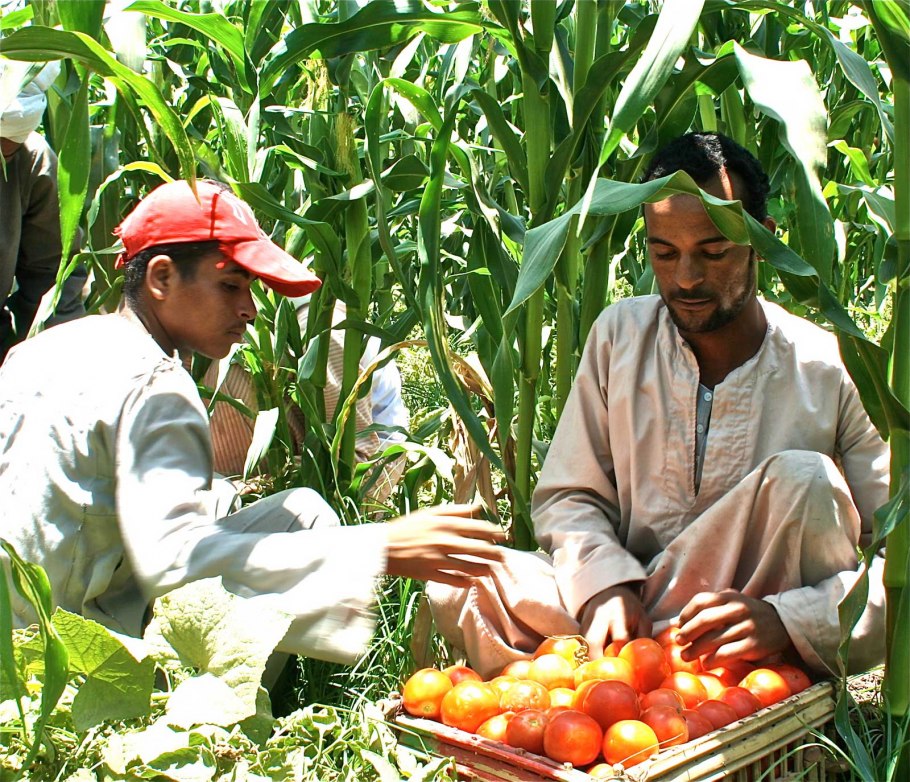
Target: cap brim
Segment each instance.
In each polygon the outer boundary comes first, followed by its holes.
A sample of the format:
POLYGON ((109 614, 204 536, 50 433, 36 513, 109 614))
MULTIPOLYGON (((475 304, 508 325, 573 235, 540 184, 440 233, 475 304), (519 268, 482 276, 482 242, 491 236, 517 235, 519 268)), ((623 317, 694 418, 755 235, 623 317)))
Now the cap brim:
POLYGON ((280 294, 291 297, 303 296, 316 290, 322 285, 321 280, 309 271, 306 267, 267 238, 263 238, 258 240, 224 244, 221 250, 236 263, 258 277, 264 283, 280 294))

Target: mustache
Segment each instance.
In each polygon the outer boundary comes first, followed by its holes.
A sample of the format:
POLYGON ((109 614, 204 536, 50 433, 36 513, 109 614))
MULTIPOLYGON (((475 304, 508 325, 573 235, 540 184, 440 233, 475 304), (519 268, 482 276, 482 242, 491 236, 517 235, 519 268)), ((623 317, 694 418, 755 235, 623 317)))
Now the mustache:
POLYGON ((712 298, 711 294, 697 290, 695 291, 677 293, 673 298, 680 301, 704 301, 712 298))

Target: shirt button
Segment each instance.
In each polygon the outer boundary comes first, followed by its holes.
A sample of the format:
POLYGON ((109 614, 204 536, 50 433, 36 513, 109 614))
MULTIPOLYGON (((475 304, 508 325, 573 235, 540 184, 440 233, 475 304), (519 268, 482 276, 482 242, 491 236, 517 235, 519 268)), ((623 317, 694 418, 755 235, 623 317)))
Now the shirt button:
POLYGON ((704 427, 702 424, 698 424, 696 428, 698 433, 702 433, 704 431, 704 427))
POLYGON ((707 401, 711 401, 713 397, 712 393, 707 391, 704 395, 704 400, 707 401))

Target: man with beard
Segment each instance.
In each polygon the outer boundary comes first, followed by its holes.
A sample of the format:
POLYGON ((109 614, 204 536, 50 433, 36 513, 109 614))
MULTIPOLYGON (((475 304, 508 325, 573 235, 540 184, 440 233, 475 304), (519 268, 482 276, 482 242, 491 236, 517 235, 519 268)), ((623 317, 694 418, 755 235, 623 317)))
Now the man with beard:
MULTIPOLYGON (((549 557, 516 556, 464 596, 450 590, 430 589, 439 626, 484 671, 534 649, 543 634, 582 633, 596 658, 608 643, 647 635, 674 623, 687 660, 702 657, 709 668, 739 658, 757 662, 789 657, 817 670, 835 670, 840 633, 837 606, 857 577, 856 547, 870 542, 873 512, 888 498, 888 450, 869 419, 842 361, 834 335, 756 296, 756 250, 733 243, 717 229, 697 196, 681 194, 644 207, 647 243, 659 294, 624 300, 607 307, 591 330, 575 381, 536 486, 532 509, 537 540, 549 557)), ((676 139, 655 155, 644 178, 650 181, 684 169, 707 194, 738 201, 771 231, 776 227, 766 210, 768 178, 750 152, 720 134, 691 133, 676 139)), ((882 660, 884 649, 884 595, 881 556, 871 563, 869 604, 852 637, 850 666, 864 670, 882 660)))

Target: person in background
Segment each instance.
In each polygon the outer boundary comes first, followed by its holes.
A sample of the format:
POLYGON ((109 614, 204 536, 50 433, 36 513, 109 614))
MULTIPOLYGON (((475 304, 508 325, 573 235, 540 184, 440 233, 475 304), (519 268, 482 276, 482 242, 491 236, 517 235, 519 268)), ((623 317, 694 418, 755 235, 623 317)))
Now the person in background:
MULTIPOLYGON (((390 522, 343 526, 325 500, 309 488, 292 489, 261 499, 230 515, 218 516, 213 488, 212 445, 205 408, 182 359, 193 351, 220 360, 241 340, 256 310, 249 286, 257 278, 281 295, 300 296, 316 290, 321 281, 266 237, 247 205, 219 183, 175 181, 158 187, 140 202, 117 229, 124 248, 118 263, 124 270, 124 306, 115 314, 93 315, 50 329, 15 347, 0 369, 0 534, 24 558, 45 568, 56 604, 127 635, 141 636, 153 600, 188 582, 218 576, 227 590, 295 617, 278 651, 349 663, 366 649, 372 635, 376 578, 388 574, 465 586, 501 558, 503 534, 499 527, 470 518, 477 508, 461 505, 425 508, 390 522)), ((34 621, 29 604, 12 593, 13 622, 20 627, 34 621)))
MULTIPOLYGON (((0 147, 3 157, 3 166, 0 175, 0 363, 11 346, 27 336, 44 295, 54 287, 61 261, 60 213, 57 184, 57 157, 44 138, 36 130, 42 119, 47 102, 45 93, 59 73, 59 63, 53 62, 45 66, 0 113, 0 147)), ((82 292, 86 277, 85 269, 80 264, 65 281, 56 310, 47 325, 54 325, 84 315, 82 292)), ((0 77, 17 78, 12 62, 0 61, 0 77)))
MULTIPOLYGON (((757 296, 757 254, 751 246, 734 244, 714 225, 698 196, 679 194, 643 207, 646 237, 658 294, 621 300, 607 307, 594 324, 533 496, 532 513, 536 537, 547 556, 517 555, 466 591, 428 588, 440 630, 462 648, 480 671, 492 670, 533 650, 543 634, 582 633, 596 657, 613 641, 625 641, 675 623, 684 660, 703 658, 708 668, 738 659, 761 661, 789 658, 817 671, 836 671, 840 631, 837 606, 857 579, 857 547, 871 543, 874 512, 888 500, 890 452, 870 420, 840 356, 836 336, 757 296)), ((768 178, 753 155, 725 135, 694 132, 675 139, 655 154, 644 177, 647 182, 684 170, 706 193, 728 201, 739 200, 751 216, 772 231, 776 225, 767 212, 768 178)), ((868 606, 852 633, 849 667, 861 671, 880 663, 885 653, 883 555, 870 562, 868 606)))

